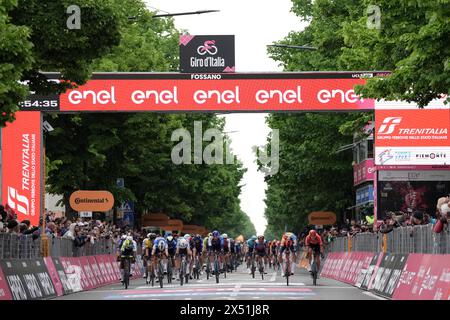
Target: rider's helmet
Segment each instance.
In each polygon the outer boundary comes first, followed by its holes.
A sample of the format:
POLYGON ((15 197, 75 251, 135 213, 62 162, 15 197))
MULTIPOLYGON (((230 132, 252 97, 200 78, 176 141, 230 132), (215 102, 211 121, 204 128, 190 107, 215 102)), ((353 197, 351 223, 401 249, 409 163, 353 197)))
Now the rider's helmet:
POLYGON ((310 229, 309 234, 311 237, 315 237, 317 234, 316 230, 311 230, 310 229))
POLYGON ((123 240, 126 240, 127 236, 125 234, 121 236, 122 241, 123 240))
POLYGON ((127 240, 132 241, 133 241, 133 237, 131 236, 127 236, 127 240))
POLYGON ((165 249, 165 245, 164 241, 159 241, 158 244, 158 250, 160 251, 164 251, 165 249))
POLYGON ((225 233, 221 235, 223 236, 222 237, 225 239, 229 238, 227 237, 229 236, 225 233))
POLYGON ((148 233, 147 236, 147 238, 150 238, 152 234, 150 233, 148 233))
POLYGON ((258 238, 258 240, 264 240, 264 235, 259 235, 258 238))
POLYGON ((256 234, 255 236, 254 234, 251 238, 251 240, 256 240, 257 238, 256 234))
POLYGON ((188 243, 186 239, 182 238, 180 238, 178 243, 180 248, 182 249, 186 249, 188 247, 188 243))
POLYGON ((174 239, 172 235, 170 235, 167 237, 167 241, 171 242, 172 240, 173 242, 173 238, 174 239))
POLYGON ((154 233, 150 233, 150 237, 148 237, 152 240, 154 240, 156 238, 156 234, 154 233))
POLYGON ((190 241, 191 237, 191 235, 189 234, 185 234, 184 236, 184 240, 185 239, 188 241, 190 241))
POLYGON ((276 246, 280 246, 281 242, 280 241, 276 241, 276 246))
POLYGON ((212 233, 210 231, 208 234, 208 237, 211 237, 212 235, 212 233))
POLYGON ((215 239, 216 238, 220 236, 220 234, 216 229, 215 231, 213 231, 212 235, 215 239))

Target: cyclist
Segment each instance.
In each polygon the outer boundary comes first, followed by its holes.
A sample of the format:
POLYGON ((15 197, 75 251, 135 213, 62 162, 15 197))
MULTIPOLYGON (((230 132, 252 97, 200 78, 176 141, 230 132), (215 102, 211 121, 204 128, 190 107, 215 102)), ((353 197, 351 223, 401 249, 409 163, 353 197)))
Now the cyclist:
MULTIPOLYGON (((211 236, 208 239, 208 254, 210 257, 211 253, 213 253, 217 252, 218 253, 222 253, 222 240, 220 234, 216 229, 215 231, 213 231, 211 236)), ((219 254, 219 270, 221 269, 222 259, 222 255, 219 254)), ((211 268, 212 271, 215 268, 211 268)), ((210 262, 213 262, 211 260, 210 258, 210 262)), ((212 273, 214 274, 214 270, 212 273)))
MULTIPOLYGON (((208 233, 207 238, 206 236, 203 240, 203 257, 205 257, 207 253, 208 251, 209 253, 208 249, 209 237, 213 236, 212 235, 212 233, 208 233)), ((203 263, 203 268, 206 268, 206 260, 204 264, 203 263)))
POLYGON ((184 237, 188 243, 189 245, 189 249, 191 250, 191 254, 190 255, 192 259, 189 259, 188 270, 188 274, 190 275, 190 279, 194 279, 192 277, 193 259, 193 256, 192 251, 194 247, 194 243, 193 238, 190 234, 185 234, 184 237))
POLYGON ((257 239, 257 238, 254 234, 247 242, 247 248, 246 257, 247 267, 249 274, 251 274, 250 265, 250 261, 253 254, 253 250, 255 242, 257 239))
MULTIPOLYGON (((259 261, 263 258, 264 265, 267 258, 268 250, 268 244, 266 240, 265 239, 264 235, 261 235, 257 237, 257 241, 255 241, 253 250, 256 257, 256 265, 259 265, 259 261)), ((267 273, 264 269, 264 274, 268 274, 267 273)))
MULTIPOLYGON (((200 266, 203 265, 202 253, 203 251, 203 243, 204 243, 202 238, 201 235, 198 234, 193 237, 193 247, 192 245, 193 256, 198 258, 199 260, 199 264, 200 266)), ((199 270, 200 274, 203 274, 202 270, 199 270)))
POLYGON ((123 240, 120 250, 121 253, 120 256, 121 281, 123 284, 124 274, 124 260, 126 259, 130 259, 131 264, 130 269, 130 277, 132 277, 132 270, 134 269, 135 255, 134 245, 132 236, 126 236, 125 240, 123 240))
POLYGON ((126 234, 123 234, 119 240, 117 244, 116 250, 117 260, 119 263, 121 260, 121 248, 124 241, 126 240, 127 236, 126 234))
MULTIPOLYGON (((160 254, 162 254, 162 259, 167 258, 168 258, 168 247, 165 238, 158 234, 155 239, 154 242, 151 255, 152 255, 153 259, 153 270, 156 271, 157 260, 160 254)), ((168 273, 167 272, 167 266, 168 265, 163 262, 164 274, 168 273)), ((157 283, 159 280, 158 278, 157 283)))
MULTIPOLYGON (((176 254, 175 254, 177 258, 176 260, 177 270, 180 270, 181 266, 181 256, 184 255, 186 256, 188 260, 188 265, 189 263, 189 258, 191 257, 192 253, 189 246, 189 242, 183 237, 182 237, 178 239, 177 243, 176 254)), ((179 276, 179 272, 177 272, 177 279, 175 280, 179 281, 180 280, 179 276)), ((188 268, 189 269, 185 271, 189 274, 190 269, 188 268)))
POLYGON ((293 275, 294 267, 295 269, 295 263, 293 263, 295 260, 295 250, 297 238, 296 237, 292 232, 286 232, 282 237, 282 239, 280 243, 279 252, 280 250, 279 256, 280 262, 283 262, 283 253, 287 247, 292 254, 291 257, 292 262, 291 265, 292 266, 291 275, 293 275))
MULTIPOLYGON (((177 240, 170 234, 168 234, 166 240, 168 247, 168 255, 171 261, 171 265, 175 268, 175 257, 177 246, 177 240)), ((172 275, 172 279, 175 279, 174 274, 173 272, 172 275)))
POLYGON ((144 257, 145 264, 147 267, 145 271, 145 277, 149 276, 148 275, 148 268, 149 264, 151 264, 152 251, 155 238, 156 238, 156 234, 152 233, 148 233, 146 238, 143 241, 142 246, 144 257))
POLYGON ((237 259, 236 253, 236 249, 235 240, 231 238, 230 241, 230 256, 234 258, 232 259, 230 259, 230 267, 233 271, 234 267, 234 263, 235 259, 237 259))
MULTIPOLYGON (((279 248, 279 242, 276 238, 272 240, 269 245, 270 259, 272 259, 272 264, 274 264, 275 263, 274 258, 277 256, 279 248)), ((274 268, 276 267, 275 265, 274 268)))
POLYGON ((238 240, 236 240, 235 243, 235 248, 236 256, 236 260, 237 258, 239 262, 241 262, 242 246, 241 242, 238 240))
POLYGON ((221 237, 221 243, 223 258, 223 266, 222 271, 223 273, 226 267, 228 271, 229 264, 229 260, 231 248, 231 242, 226 233, 223 233, 221 237))
POLYGON ((311 265, 312 255, 313 250, 316 254, 315 256, 316 258, 317 270, 320 270, 320 263, 319 252, 322 259, 323 257, 323 242, 321 236, 315 231, 317 230, 310 230, 308 235, 305 240, 305 247, 306 245, 308 251, 307 256, 307 257, 309 261, 309 265, 311 265))

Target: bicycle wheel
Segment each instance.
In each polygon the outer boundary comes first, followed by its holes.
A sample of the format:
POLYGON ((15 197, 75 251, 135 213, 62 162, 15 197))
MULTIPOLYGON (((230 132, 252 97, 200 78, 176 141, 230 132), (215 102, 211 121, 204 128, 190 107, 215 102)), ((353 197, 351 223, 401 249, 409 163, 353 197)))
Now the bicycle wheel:
POLYGON ((207 280, 209 280, 210 274, 210 259, 208 255, 206 263, 206 270, 207 280))
POLYGON ((252 278, 255 278, 255 274, 256 268, 253 257, 252 259, 251 268, 252 278))
POLYGON ((159 261, 158 273, 159 285, 160 283, 160 288, 163 288, 164 270, 163 267, 162 262, 160 259, 159 261))
POLYGON ((219 267, 219 263, 217 257, 215 259, 214 266, 214 270, 216 281, 216 283, 219 283, 219 278, 220 274, 219 267))
POLYGON ((184 282, 184 278, 185 262, 183 258, 182 257, 182 260, 180 268, 180 272, 179 276, 180 280, 180 284, 182 287, 184 282))
POLYGON ((125 259, 124 262, 124 281, 125 289, 127 289, 129 285, 130 271, 130 263, 129 259, 125 259))
POLYGON ((172 262, 170 257, 169 256, 167 267, 167 277, 168 283, 169 285, 172 281, 172 262))
POLYGON ((315 260, 315 256, 314 255, 313 260, 311 266, 311 272, 313 280, 313 285, 315 286, 317 283, 317 265, 315 260))
POLYGON ((262 261, 262 258, 260 258, 259 263, 259 269, 262 279, 263 281, 264 279, 264 265, 262 261))

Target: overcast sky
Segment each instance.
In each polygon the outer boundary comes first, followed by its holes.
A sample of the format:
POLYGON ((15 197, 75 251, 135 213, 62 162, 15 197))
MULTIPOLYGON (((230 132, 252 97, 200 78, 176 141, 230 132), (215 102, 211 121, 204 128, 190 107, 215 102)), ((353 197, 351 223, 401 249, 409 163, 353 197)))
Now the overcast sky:
MULTIPOLYGON (((304 25, 291 11, 292 4, 290 0, 158 0, 145 0, 150 10, 173 13, 203 10, 220 10, 220 12, 207 14, 175 17, 175 25, 178 29, 186 30, 193 35, 235 35, 236 72, 271 72, 282 71, 278 64, 267 56, 267 45, 283 38, 291 31, 303 29, 304 25)), ((264 217, 265 202, 264 202, 266 186, 263 174, 257 171, 256 158, 252 151, 252 146, 265 144, 269 129, 265 122, 265 114, 235 114, 225 115, 226 121, 225 131, 239 131, 230 134, 233 141, 231 146, 234 152, 248 170, 242 181, 241 208, 250 218, 254 224, 258 234, 263 233, 267 223, 264 217)))

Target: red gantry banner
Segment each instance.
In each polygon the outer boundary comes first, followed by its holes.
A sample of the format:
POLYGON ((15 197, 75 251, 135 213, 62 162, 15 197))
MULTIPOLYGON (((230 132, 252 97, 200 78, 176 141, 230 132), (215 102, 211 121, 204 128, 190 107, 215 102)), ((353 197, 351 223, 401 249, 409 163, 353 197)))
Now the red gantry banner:
MULTIPOLYGON (((384 76, 387 72, 314 72, 288 73, 242 73, 208 74, 150 73, 94 73, 90 81, 59 96, 33 96, 19 105, 22 110, 34 110, 64 112, 89 111, 94 112, 120 111, 125 112, 146 111, 169 112, 197 111, 244 112, 309 111, 313 110, 322 111, 356 111, 373 110, 376 102, 371 99, 362 99, 354 93, 354 85, 365 84, 365 77, 384 76)), ((59 74, 47 74, 49 81, 58 81, 59 74)))
POLYGON ((7 123, 6 127, 2 129, 2 203, 7 205, 14 210, 19 221, 27 219, 35 226, 39 225, 41 199, 41 174, 40 170, 41 166, 41 112, 38 111, 26 112, 17 111, 16 114, 16 120, 12 123, 7 123))

